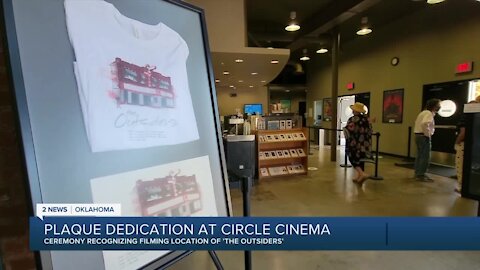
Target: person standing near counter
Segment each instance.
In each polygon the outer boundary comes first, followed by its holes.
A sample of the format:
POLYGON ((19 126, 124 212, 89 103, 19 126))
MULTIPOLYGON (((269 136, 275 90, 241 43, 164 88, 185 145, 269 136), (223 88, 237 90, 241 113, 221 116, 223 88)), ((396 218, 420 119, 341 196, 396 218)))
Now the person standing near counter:
MULTIPOLYGON (((457 186, 455 189, 456 192, 461 193, 463 176, 463 169, 464 153, 465 127, 466 123, 465 122, 465 115, 463 112, 460 120, 457 124, 457 135, 455 145, 456 156, 455 160, 457 179, 457 186)), ((474 100, 469 102, 469 104, 474 103, 480 103, 480 96, 479 96, 474 100)))
POLYGON ((440 104, 441 100, 437 99, 431 99, 427 101, 425 108, 417 117, 415 123, 414 131, 415 135, 415 140, 417 147, 417 153, 415 161, 415 179, 419 181, 425 181, 429 182, 434 181, 425 174, 428 168, 430 160, 431 150, 431 138, 433 135, 435 130, 435 126, 434 117, 441 107, 440 104))

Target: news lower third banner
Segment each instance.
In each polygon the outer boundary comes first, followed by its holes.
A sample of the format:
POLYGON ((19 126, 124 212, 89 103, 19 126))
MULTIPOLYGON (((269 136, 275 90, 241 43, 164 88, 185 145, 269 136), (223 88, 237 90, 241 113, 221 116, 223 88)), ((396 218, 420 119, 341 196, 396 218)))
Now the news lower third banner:
POLYGON ((480 250, 480 219, 475 217, 469 218, 390 218, 316 217, 184 217, 180 218, 172 217, 165 218, 157 217, 46 217, 42 218, 30 217, 30 245, 32 250, 480 250))

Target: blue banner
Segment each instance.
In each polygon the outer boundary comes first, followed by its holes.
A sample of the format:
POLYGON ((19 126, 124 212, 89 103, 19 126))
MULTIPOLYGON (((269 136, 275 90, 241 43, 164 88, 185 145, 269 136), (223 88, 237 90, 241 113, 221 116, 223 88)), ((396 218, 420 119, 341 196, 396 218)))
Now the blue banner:
POLYGON ((175 218, 145 217, 46 217, 42 220, 36 217, 30 217, 30 246, 32 250, 480 250, 480 219, 475 217, 469 218, 416 218, 314 217, 183 217, 175 218))

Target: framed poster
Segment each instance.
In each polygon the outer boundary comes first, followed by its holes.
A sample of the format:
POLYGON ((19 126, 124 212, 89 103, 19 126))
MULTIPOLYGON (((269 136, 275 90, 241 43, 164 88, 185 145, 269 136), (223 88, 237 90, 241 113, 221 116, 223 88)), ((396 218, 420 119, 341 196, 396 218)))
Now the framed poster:
POLYGON ((326 98, 324 99, 323 100, 323 120, 326 121, 331 121, 332 119, 333 110, 332 103, 332 98, 326 98))
POLYGON ((291 100, 280 100, 281 108, 281 110, 285 113, 290 113, 291 111, 291 100))
MULTIPOLYGON (((14 87, 33 209, 37 203, 120 203, 125 216, 230 216, 231 210, 213 76, 203 11, 182 1, 144 0, 46 0, 42 1, 20 0, 2 0, 12 81, 14 87), (189 187, 189 195, 182 193, 182 189, 169 187, 177 183, 189 187), (168 194, 155 192, 166 189, 168 194)), ((189 251, 103 251, 81 252, 42 251, 38 257, 42 269, 103 269, 108 270, 159 269, 190 253, 189 251)))
POLYGON ((270 104, 270 109, 271 113, 290 113, 291 111, 291 100, 281 100, 270 104))
POLYGON ((396 89, 394 90, 388 90, 384 91, 383 98, 383 107, 382 111, 383 119, 382 123, 402 123, 403 119, 403 115, 404 93, 404 89, 396 89))

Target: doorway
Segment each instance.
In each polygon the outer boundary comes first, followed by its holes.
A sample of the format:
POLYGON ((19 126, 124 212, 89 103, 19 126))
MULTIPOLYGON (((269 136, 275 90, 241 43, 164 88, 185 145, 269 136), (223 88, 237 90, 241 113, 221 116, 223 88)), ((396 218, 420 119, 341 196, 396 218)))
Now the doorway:
MULTIPOLYGON (((355 97, 356 96, 353 95, 349 96, 344 96, 338 97, 337 102, 337 129, 343 129, 347 124, 348 119, 352 116, 353 116, 353 113, 350 107, 352 105, 355 103, 355 97)), ((345 145, 345 138, 343 132, 339 132, 338 140, 340 145, 345 145)))
POLYGON ((457 81, 425 85, 423 86, 423 95, 422 110, 427 100, 434 98, 442 100, 441 105, 441 109, 435 117, 435 133, 432 138, 432 143, 431 162, 435 164, 454 167, 455 163, 455 155, 454 144, 456 137, 456 126, 463 112, 463 105, 473 98, 477 91, 477 80, 467 80, 463 81, 457 81))
POLYGON ((302 126, 305 127, 306 125, 306 120, 307 116, 306 112, 306 103, 305 101, 301 101, 299 102, 298 103, 298 112, 301 117, 302 115, 302 126))

